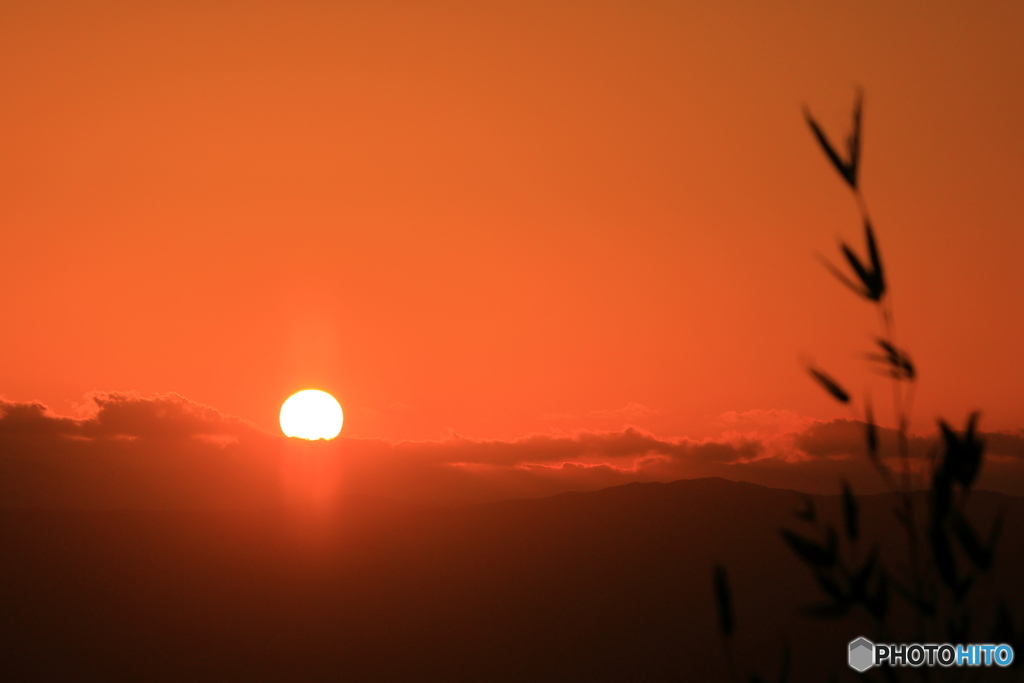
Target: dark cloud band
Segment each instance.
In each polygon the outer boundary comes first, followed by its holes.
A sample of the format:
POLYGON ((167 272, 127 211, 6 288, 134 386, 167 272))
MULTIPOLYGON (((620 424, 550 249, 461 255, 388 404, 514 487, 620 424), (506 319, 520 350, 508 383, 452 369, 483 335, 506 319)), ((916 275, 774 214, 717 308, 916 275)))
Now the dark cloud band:
MULTIPOLYGON (((174 508, 267 507, 306 501, 326 501, 341 495, 383 496, 416 502, 457 503, 548 495, 571 490, 589 490, 636 481, 659 481, 714 476, 818 493, 836 493, 840 477, 846 477, 862 493, 882 491, 880 482, 864 456, 864 425, 851 420, 797 421, 794 426, 759 425, 751 431, 711 440, 664 439, 634 428, 619 431, 532 435, 513 440, 475 440, 454 435, 444 440, 391 443, 379 440, 341 438, 330 442, 305 442, 268 434, 245 422, 174 394, 143 398, 135 393, 92 394, 93 413, 80 419, 53 415, 41 404, 0 401, 0 507, 174 508)), ((1024 494, 1024 433, 985 433, 989 456, 978 486, 1013 494, 1024 494)), ((922 471, 936 440, 915 435, 910 442, 912 465, 922 471)), ((895 433, 881 429, 882 448, 894 452, 895 433)))

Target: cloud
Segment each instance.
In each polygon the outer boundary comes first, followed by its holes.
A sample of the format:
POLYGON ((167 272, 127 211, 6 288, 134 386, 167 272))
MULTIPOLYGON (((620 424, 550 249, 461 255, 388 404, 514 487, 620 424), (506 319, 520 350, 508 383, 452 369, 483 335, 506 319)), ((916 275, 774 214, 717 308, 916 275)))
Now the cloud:
POLYGON ((279 488, 278 462, 272 456, 274 439, 241 420, 173 394, 144 398, 137 394, 112 392, 90 394, 91 412, 80 419, 55 415, 41 404, 0 401, 0 506, 92 507, 193 507, 198 506, 249 507, 273 498, 279 488))
MULTIPOLYGON (((453 434, 443 440, 390 443, 381 440, 340 438, 330 442, 304 442, 266 433, 239 419, 173 394, 145 398, 132 392, 91 394, 87 414, 75 418, 56 415, 40 404, 0 401, 0 507, 170 508, 269 507, 294 503, 326 503, 340 496, 383 496, 413 502, 450 504, 549 495, 570 490, 591 490, 624 483, 714 476, 812 492, 834 493, 842 476, 863 493, 881 491, 881 482, 863 455, 864 424, 846 419, 822 422, 779 411, 730 412, 720 419, 724 432, 714 439, 663 438, 636 428, 605 432, 583 431, 562 435, 534 434, 511 440, 472 439, 453 434)), ((979 486, 1012 493, 1024 493, 1024 431, 985 434, 989 453, 979 486)), ((937 443, 933 437, 913 436, 910 441, 911 462, 922 471, 937 443)), ((895 433, 881 429, 882 449, 894 454, 895 433)))
MULTIPOLYGON (((794 443, 797 448, 811 455, 820 456, 849 455, 863 452, 866 426, 863 422, 839 419, 828 422, 814 422, 796 436, 794 443)), ((1024 459, 1024 429, 1016 432, 996 432, 984 433, 980 436, 985 442, 988 457, 1024 459)), ((937 436, 911 435, 908 440, 910 458, 916 461, 925 461, 940 445, 937 436)), ((883 452, 895 453, 897 446, 897 431, 886 428, 877 428, 880 447, 883 452)))
MULTIPOLYGON (((864 452, 867 425, 863 422, 841 419, 828 422, 817 422, 810 424, 807 428, 797 435, 794 442, 797 448, 811 455, 823 457, 841 455, 847 455, 864 452)), ((938 445, 935 437, 924 437, 912 434, 908 441, 911 457, 917 460, 927 457, 929 450, 938 445)), ((894 429, 876 428, 882 452, 895 453, 897 449, 897 433, 894 429)))

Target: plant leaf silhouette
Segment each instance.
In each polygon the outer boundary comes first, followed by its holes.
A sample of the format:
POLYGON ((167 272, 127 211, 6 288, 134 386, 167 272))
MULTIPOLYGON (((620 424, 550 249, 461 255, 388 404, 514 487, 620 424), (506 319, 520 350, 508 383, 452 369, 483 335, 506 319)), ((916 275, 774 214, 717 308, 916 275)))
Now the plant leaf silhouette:
POLYGON ((869 457, 875 462, 878 458, 878 447, 879 445, 877 427, 874 420, 873 409, 872 405, 870 401, 866 401, 865 406, 865 436, 869 457))
POLYGON ((866 354, 869 359, 883 364, 888 367, 887 374, 895 379, 914 380, 916 375, 916 371, 908 353, 900 349, 884 338, 877 338, 876 343, 882 350, 884 354, 866 354))
POLYGON ((864 223, 868 257, 868 264, 863 263, 851 247, 844 242, 840 242, 840 249, 859 280, 859 284, 854 282, 826 259, 822 259, 823 263, 837 279, 859 295, 871 301, 880 302, 886 291, 885 277, 877 244, 870 221, 865 218, 864 223))
POLYGON ((938 422, 943 435, 945 450, 942 467, 947 476, 961 484, 965 489, 971 486, 979 471, 984 450, 984 442, 975 437, 975 429, 979 413, 975 412, 969 416, 963 439, 943 419, 938 422))
POLYGON ((892 584, 895 591, 909 603, 923 616, 929 618, 935 617, 936 609, 934 602, 922 597, 915 595, 914 592, 907 588, 897 581, 893 580, 892 584))
POLYGON ((862 286, 854 282, 849 278, 826 258, 819 254, 818 258, 827 270, 843 284, 860 296, 865 296, 862 286))
POLYGON ((958 602, 965 596, 972 584, 972 579, 969 575, 962 580, 958 579, 952 549, 944 531, 940 528, 933 526, 929 534, 929 538, 933 553, 933 558, 940 577, 943 582, 950 590, 958 602))
POLYGON ((828 391, 834 398, 842 403, 848 403, 850 399, 849 394, 831 377, 822 371, 811 366, 808 370, 812 377, 828 391))
POLYGON ((931 494, 932 516, 932 525, 937 527, 944 520, 951 510, 952 502, 952 480, 946 468, 942 466, 934 474, 931 494))
POLYGON ((781 529, 780 533, 795 554, 806 563, 817 568, 830 568, 836 564, 836 543, 834 530, 829 529, 829 539, 826 545, 821 545, 786 529, 781 529))
POLYGON ((846 159, 842 158, 811 114, 808 108, 804 106, 804 115, 807 122, 827 157, 839 173, 852 189, 856 190, 859 169, 862 109, 862 93, 858 90, 854 105, 852 130, 847 139, 846 159))
POLYGON ((878 555, 877 546, 868 558, 864 563, 850 578, 850 590, 852 598, 856 600, 863 600, 866 596, 866 590, 876 563, 878 555))
POLYGON ((715 566, 714 575, 714 589, 719 617, 719 625, 722 636, 728 638, 733 634, 735 627, 731 593, 727 574, 725 569, 721 564, 715 566))
POLYGON ((850 598, 843 590, 835 579, 819 570, 815 576, 822 590, 837 604, 845 604, 850 602, 850 598))
POLYGON ((984 571, 988 571, 991 567, 994 549, 983 546, 967 519, 957 510, 950 517, 950 527, 967 556, 975 566, 984 571))
POLYGON ((882 477, 891 488, 896 488, 892 475, 889 469, 881 459, 879 451, 879 440, 878 429, 874 419, 873 407, 869 397, 865 402, 865 438, 869 460, 882 477))

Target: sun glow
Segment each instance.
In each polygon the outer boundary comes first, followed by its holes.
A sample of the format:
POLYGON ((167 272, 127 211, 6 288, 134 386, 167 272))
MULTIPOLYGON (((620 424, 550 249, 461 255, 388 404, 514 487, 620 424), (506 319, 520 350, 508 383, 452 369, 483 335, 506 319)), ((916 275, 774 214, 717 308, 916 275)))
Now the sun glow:
POLYGON ((283 403, 280 413, 280 426, 286 436, 311 440, 335 438, 341 431, 344 418, 342 408, 336 399, 326 392, 311 389, 298 392, 290 397, 283 403))

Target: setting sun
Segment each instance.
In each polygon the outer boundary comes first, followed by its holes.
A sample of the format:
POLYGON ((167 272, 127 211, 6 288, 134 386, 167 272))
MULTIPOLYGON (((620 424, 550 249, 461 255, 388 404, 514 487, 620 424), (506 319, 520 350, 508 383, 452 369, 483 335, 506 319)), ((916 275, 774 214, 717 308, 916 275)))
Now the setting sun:
POLYGON ((280 426, 286 436, 312 440, 321 439, 333 439, 340 433, 343 423, 343 412, 341 406, 334 397, 323 391, 310 389, 298 392, 290 397, 283 403, 280 413, 280 426))

